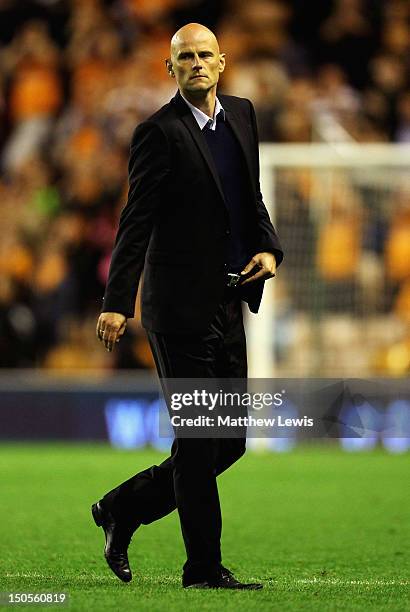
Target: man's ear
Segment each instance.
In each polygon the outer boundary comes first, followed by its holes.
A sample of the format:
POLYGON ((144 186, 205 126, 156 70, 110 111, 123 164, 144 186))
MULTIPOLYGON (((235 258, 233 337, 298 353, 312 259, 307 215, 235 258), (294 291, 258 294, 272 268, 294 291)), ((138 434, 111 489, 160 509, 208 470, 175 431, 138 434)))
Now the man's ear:
POLYGON ((221 73, 224 71, 225 67, 225 53, 223 53, 219 55, 219 72, 221 73))
POLYGON ((174 77, 175 75, 172 67, 172 63, 170 59, 166 59, 165 62, 168 72, 171 77, 174 77))

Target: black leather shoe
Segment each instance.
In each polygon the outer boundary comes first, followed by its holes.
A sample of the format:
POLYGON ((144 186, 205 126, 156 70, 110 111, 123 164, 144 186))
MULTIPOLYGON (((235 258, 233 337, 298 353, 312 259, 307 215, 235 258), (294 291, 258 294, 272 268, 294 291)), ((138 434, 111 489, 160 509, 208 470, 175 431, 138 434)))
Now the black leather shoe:
POLYGON ((132 581, 132 575, 128 559, 127 551, 131 538, 133 532, 129 529, 120 528, 112 514, 102 507, 101 503, 92 504, 92 516, 97 526, 101 526, 105 533, 105 541, 104 556, 110 568, 118 578, 125 582, 132 581))
POLYGON ((214 588, 233 589, 240 590, 259 590, 263 588, 262 583, 241 583, 235 578, 231 571, 221 565, 221 570, 216 577, 210 579, 210 578, 200 581, 190 582, 183 578, 183 587, 186 588, 205 588, 203 589, 214 588))

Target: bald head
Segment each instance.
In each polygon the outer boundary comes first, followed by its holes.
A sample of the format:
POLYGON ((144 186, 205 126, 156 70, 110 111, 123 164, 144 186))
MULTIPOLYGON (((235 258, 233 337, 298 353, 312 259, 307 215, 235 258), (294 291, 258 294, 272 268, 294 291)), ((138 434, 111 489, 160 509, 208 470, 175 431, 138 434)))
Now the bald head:
POLYGON ((187 99, 196 98, 202 98, 210 92, 214 97, 219 77, 225 66, 225 55, 220 53, 218 42, 214 33, 206 27, 197 23, 190 23, 179 29, 171 39, 171 58, 167 62, 168 70, 171 76, 176 79, 180 91, 187 99))
POLYGON ((207 27, 197 23, 189 23, 179 29, 172 37, 170 50, 172 59, 176 54, 181 46, 192 44, 194 42, 200 42, 212 46, 219 55, 219 47, 217 39, 214 33, 207 27))

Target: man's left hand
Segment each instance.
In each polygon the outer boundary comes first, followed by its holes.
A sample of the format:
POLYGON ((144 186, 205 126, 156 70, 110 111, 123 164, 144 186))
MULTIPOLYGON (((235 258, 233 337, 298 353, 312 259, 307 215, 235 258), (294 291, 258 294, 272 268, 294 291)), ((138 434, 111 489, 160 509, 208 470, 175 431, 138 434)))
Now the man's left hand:
POLYGON ((239 284, 241 285, 258 280, 265 280, 275 276, 276 268, 276 260, 274 255, 269 252, 262 252, 253 256, 251 260, 244 269, 239 273, 243 276, 247 274, 255 268, 255 273, 239 284))

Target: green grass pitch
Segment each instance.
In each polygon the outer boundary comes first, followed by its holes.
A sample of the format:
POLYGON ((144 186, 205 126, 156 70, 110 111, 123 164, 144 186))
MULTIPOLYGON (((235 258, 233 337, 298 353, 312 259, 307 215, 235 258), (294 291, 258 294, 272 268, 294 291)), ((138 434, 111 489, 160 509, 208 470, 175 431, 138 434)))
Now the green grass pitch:
MULTIPOLYGON (((149 450, 129 452, 115 450, 105 445, 6 445, 0 446, 1 499, 0 506, 0 592, 69 592, 69 610, 92 611, 110 610, 160 612, 233 611, 268 611, 410 610, 410 455, 389 455, 381 450, 365 453, 349 454, 330 446, 301 447, 288 454, 248 454, 219 479, 224 522, 223 541, 224 564, 243 580, 262 580, 266 588, 258 592, 186 591, 180 587, 180 574, 185 555, 176 513, 136 531, 130 549, 130 562, 135 576, 131 583, 123 584, 110 572, 103 558, 103 532, 93 524, 89 506, 107 490, 141 469, 162 460, 162 454, 149 450)), ((23 606, 19 609, 39 609, 39 606, 23 606)))

